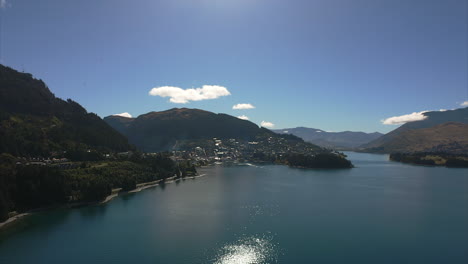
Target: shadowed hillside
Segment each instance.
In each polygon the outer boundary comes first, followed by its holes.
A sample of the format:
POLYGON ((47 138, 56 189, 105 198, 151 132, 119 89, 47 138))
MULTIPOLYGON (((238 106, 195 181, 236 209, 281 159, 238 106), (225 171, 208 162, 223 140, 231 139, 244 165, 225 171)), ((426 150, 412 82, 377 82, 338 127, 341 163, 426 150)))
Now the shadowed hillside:
POLYGON ((80 149, 84 150, 92 148, 93 149, 123 151, 131 148, 126 138, 111 127, 95 114, 87 112, 81 105, 70 99, 65 101, 54 96, 42 80, 37 80, 28 73, 22 73, 0 64, 0 123, 1 127, 0 134, 0 153, 6 152, 17 156, 21 155, 32 156, 47 156, 53 152, 80 149))
POLYGON ((110 116, 103 118, 106 122, 127 136, 130 142, 143 151, 152 152, 167 150, 171 149, 176 145, 177 141, 218 138, 234 138, 244 140, 251 140, 263 133, 275 136, 275 133, 263 128, 260 128, 254 123, 225 114, 218 114, 198 109, 178 108, 174 108, 169 110, 158 112, 152 112, 133 118, 128 118, 117 116, 110 116))
POLYGON ((127 130, 130 125, 135 119, 135 118, 124 117, 115 115, 111 116, 108 116, 104 118, 105 123, 106 122, 112 127, 119 132, 124 135, 126 134, 127 130))

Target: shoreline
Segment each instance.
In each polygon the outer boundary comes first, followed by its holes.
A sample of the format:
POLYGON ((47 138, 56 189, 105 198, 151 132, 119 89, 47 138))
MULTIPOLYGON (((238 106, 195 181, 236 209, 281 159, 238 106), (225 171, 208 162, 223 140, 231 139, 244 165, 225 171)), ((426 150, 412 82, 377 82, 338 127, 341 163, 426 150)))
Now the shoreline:
POLYGON ((4 228, 17 221, 18 220, 30 215, 34 214, 33 213, 27 212, 26 213, 22 213, 9 218, 5 221, 4 222, 0 222, 0 231, 3 227, 4 228))
MULTIPOLYGON (((82 207, 95 206, 103 205, 108 203, 118 196, 121 196, 134 193, 137 193, 147 189, 159 186, 163 180, 157 180, 155 181, 148 182, 137 184, 136 188, 132 190, 126 191, 121 191, 122 188, 115 188, 111 194, 107 196, 104 200, 95 202, 89 202, 69 203, 58 206, 41 208, 37 208, 23 213, 21 213, 9 218, 3 222, 0 222, 0 230, 8 227, 15 223, 19 220, 23 219, 36 213, 50 210, 65 209, 70 209, 82 207)), ((189 176, 182 178, 176 178, 176 176, 171 177, 165 179, 164 183, 166 184, 173 183, 185 179, 194 179, 206 176, 208 174, 200 174, 202 175, 189 176)))

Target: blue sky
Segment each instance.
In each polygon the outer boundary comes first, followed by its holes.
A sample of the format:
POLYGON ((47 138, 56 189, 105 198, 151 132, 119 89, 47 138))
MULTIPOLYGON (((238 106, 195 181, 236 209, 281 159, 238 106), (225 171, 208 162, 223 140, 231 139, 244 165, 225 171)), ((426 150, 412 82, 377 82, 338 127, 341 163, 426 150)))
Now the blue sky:
POLYGON ((276 128, 304 126, 331 131, 372 131, 388 132, 396 126, 382 124, 382 119, 421 111, 459 108, 461 103, 468 100, 468 28, 467 1, 463 0, 162 0, 137 0, 133 1, 113 0, 1 0, 1 59, 3 64, 30 73, 46 82, 55 95, 62 98, 71 98, 102 117, 112 114, 127 112, 135 116, 151 111, 158 111, 176 107, 197 108, 239 116, 244 115, 259 125, 262 120, 274 123, 276 128), (183 89, 203 87, 205 84, 225 87, 230 94, 216 99, 171 103, 169 97, 149 96, 151 88, 166 86, 179 87, 183 89), (247 110, 233 110, 233 104, 250 103, 256 108, 247 110))

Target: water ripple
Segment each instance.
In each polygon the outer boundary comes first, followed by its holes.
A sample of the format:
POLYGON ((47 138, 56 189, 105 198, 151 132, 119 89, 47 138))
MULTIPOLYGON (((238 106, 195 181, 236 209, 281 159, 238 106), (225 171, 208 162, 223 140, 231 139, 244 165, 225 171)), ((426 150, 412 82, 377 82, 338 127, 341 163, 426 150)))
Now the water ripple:
POLYGON ((278 249, 277 245, 273 244, 273 238, 269 236, 253 236, 249 237, 240 239, 234 243, 226 245, 220 249, 215 259, 214 264, 256 264, 277 263, 278 249))

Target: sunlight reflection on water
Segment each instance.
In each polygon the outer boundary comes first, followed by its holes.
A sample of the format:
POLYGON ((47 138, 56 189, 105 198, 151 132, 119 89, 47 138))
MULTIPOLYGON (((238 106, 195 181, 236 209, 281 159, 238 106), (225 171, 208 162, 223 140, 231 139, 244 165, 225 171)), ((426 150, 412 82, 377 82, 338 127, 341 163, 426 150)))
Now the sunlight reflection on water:
POLYGON ((275 263, 277 262, 278 250, 276 245, 272 241, 272 237, 265 236, 259 237, 252 236, 247 238, 240 239, 234 243, 226 245, 220 249, 215 260, 214 264, 254 264, 275 263))

